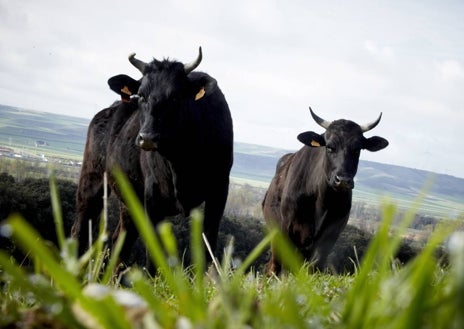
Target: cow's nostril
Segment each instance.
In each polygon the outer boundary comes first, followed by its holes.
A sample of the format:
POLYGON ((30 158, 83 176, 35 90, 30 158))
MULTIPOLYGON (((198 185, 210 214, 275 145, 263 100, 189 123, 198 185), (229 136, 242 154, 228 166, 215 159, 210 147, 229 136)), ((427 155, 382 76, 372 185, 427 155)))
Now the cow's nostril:
POLYGON ((336 175, 334 178, 333 182, 335 187, 343 189, 350 189, 354 188, 354 183, 353 179, 349 177, 345 177, 336 175))
POLYGON ((144 143, 145 138, 143 137, 146 136, 142 133, 139 133, 136 139, 136 145, 140 147, 142 147, 144 143))
POLYGON ((158 144, 151 136, 151 135, 144 133, 139 133, 136 139, 136 145, 142 149, 147 150, 153 150, 158 148, 158 144))

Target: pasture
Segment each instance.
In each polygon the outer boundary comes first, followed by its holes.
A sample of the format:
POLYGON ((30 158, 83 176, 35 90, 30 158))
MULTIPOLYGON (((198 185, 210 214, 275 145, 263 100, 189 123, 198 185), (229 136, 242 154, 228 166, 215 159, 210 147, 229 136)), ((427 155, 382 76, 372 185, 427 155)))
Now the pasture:
POLYGON ((358 269, 354 275, 316 273, 312 274, 278 231, 271 230, 247 257, 239 260, 234 257, 233 241, 225 248, 222 262, 210 264, 205 272, 204 246, 201 234, 201 212, 193 212, 190 239, 193 264, 185 269, 177 254, 177 245, 169 223, 159 226, 159 239, 153 233, 154 229, 145 218, 142 206, 134 196, 124 177, 119 174, 118 181, 141 235, 158 270, 158 274, 150 276, 141 268, 134 268, 126 273, 131 283, 130 288, 120 286, 120 278, 112 275, 116 261, 118 246, 110 257, 105 248, 107 234, 103 225, 98 238, 89 252, 78 259, 76 241, 65 237, 55 183, 50 181, 59 248, 50 247, 19 215, 12 215, 1 227, 2 234, 14 238, 33 260, 33 267, 26 268, 16 263, 5 253, 0 253, 1 284, 0 315, 0 327, 93 328, 461 328, 464 324, 464 265, 463 260, 464 246, 462 234, 454 233, 457 223, 451 222, 438 226, 419 255, 405 266, 395 262, 393 256, 400 243, 402 235, 413 219, 420 201, 416 200, 415 207, 404 214, 396 228, 392 226, 397 214, 397 207, 390 203, 383 204, 381 225, 363 260, 352 259, 358 269), (279 277, 269 277, 249 267, 253 260, 268 248, 271 240, 278 244, 287 273, 279 277), (448 256, 446 260, 435 257, 437 249, 444 248, 448 256))
MULTIPOLYGON (((52 328, 463 328, 464 290, 463 236, 458 234, 448 244, 448 238, 462 222, 464 207, 462 200, 462 179, 438 175, 431 187, 426 184, 428 173, 362 161, 353 201, 363 210, 380 218, 374 222, 376 234, 362 260, 355 257, 349 259, 357 268, 353 275, 343 274, 311 273, 285 239, 276 230, 270 230, 249 254, 241 258, 236 257, 233 240, 226 246, 221 263, 209 265, 205 272, 204 246, 200 235, 201 213, 193 213, 190 237, 192 265, 185 267, 177 252, 178 246, 170 224, 160 226, 160 240, 153 239, 153 229, 144 218, 143 210, 127 186, 124 190, 142 237, 158 270, 158 275, 151 276, 142 268, 133 267, 127 274, 132 284, 130 288, 121 286, 120 277, 113 275, 118 249, 111 256, 105 246, 108 236, 104 226, 91 251, 78 258, 76 241, 65 237, 58 198, 52 181, 51 185, 54 216, 49 221, 56 224, 59 248, 53 247, 35 232, 19 214, 13 215, 0 227, 0 234, 14 239, 33 260, 31 268, 15 262, 7 253, 0 252, 0 327, 13 328, 47 327, 52 328), (407 264, 400 264, 394 257, 404 236, 411 233, 409 226, 414 220, 415 212, 441 218, 458 219, 454 221, 441 221, 429 231, 420 254, 407 264), (249 266, 255 259, 267 251, 271 240, 278 244, 288 271, 281 276, 267 276, 260 270, 249 266), (435 255, 446 255, 445 259, 435 255)), ((2 106, 0 110, 0 144, 22 157, 0 156, 0 172, 8 172, 20 181, 29 177, 48 177, 51 169, 58 177, 76 181, 80 168, 74 164, 81 160, 88 120, 58 116, 2 106), (35 141, 45 140, 49 146, 36 146, 35 141)), ((247 144, 237 143, 228 211, 259 218, 261 201, 279 156, 287 151, 247 144)), ((120 176, 120 184, 124 185, 124 178, 120 176)))

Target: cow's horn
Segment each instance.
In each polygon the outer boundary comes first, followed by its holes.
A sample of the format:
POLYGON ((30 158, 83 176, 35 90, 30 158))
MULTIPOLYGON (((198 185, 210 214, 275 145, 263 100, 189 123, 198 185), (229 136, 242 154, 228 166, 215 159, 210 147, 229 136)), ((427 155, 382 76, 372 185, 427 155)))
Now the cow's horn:
POLYGON ((377 126, 380 121, 382 116, 382 111, 376 121, 363 125, 360 126, 363 133, 368 131, 371 130, 377 126))
POLYGON ((322 127, 326 129, 328 128, 331 123, 331 122, 325 120, 316 115, 311 108, 310 106, 309 108, 310 112, 313 118, 316 122, 318 124, 322 127))
POLYGON ((203 48, 199 47, 199 52, 198 56, 195 61, 194 61, 190 63, 184 64, 184 70, 186 74, 188 74, 194 70, 201 62, 202 58, 202 49, 203 48))
POLYGON ((131 64, 135 66, 143 75, 145 70, 145 69, 147 65, 146 63, 142 61, 135 58, 136 53, 133 53, 129 55, 128 58, 131 64))

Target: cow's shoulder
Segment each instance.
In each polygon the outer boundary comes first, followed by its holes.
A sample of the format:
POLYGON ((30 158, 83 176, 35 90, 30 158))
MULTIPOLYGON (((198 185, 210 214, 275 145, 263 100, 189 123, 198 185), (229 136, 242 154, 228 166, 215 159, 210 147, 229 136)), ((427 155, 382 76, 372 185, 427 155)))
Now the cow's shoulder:
POLYGON ((276 167, 276 173, 280 173, 283 170, 287 169, 294 156, 294 153, 288 153, 284 155, 278 160, 276 167))

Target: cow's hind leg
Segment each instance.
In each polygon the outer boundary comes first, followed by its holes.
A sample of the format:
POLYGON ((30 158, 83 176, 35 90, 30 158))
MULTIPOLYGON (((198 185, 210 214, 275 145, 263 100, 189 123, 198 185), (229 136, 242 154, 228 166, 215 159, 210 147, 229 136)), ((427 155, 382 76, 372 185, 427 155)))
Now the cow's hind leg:
POLYGON ((274 249, 274 246, 271 245, 271 257, 268 264, 267 269, 267 275, 271 276, 272 275, 279 275, 282 269, 282 268, 281 264, 277 258, 276 253, 274 249))
POLYGON ((138 237, 137 229, 129 213, 127 208, 122 201, 120 203, 120 216, 118 224, 112 238, 113 246, 115 246, 116 242, 120 235, 124 230, 125 234, 125 238, 123 246, 119 255, 119 263, 126 266, 129 262, 133 246, 138 237))
POLYGON ((89 175, 81 176, 76 197, 76 219, 71 229, 71 235, 73 238, 77 238, 79 246, 79 255, 82 255, 89 247, 89 237, 90 233, 89 220, 92 220, 92 231, 95 232, 98 226, 103 205, 103 180, 101 175, 95 174, 91 174, 89 175))

